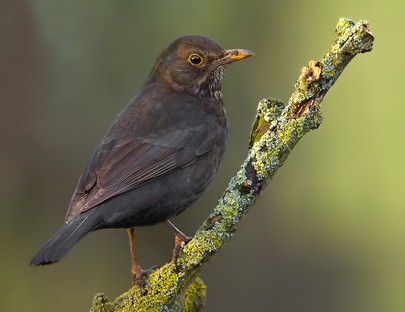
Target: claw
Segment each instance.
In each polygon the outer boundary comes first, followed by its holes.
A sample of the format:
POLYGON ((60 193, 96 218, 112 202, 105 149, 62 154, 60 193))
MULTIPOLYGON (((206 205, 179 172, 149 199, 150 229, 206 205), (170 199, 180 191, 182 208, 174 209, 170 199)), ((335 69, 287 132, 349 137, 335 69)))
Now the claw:
POLYGON ((183 242, 186 244, 194 237, 191 237, 187 236, 183 233, 172 223, 168 220, 166 220, 166 224, 168 224, 172 229, 175 235, 175 246, 173 250, 173 256, 172 260, 175 266, 177 273, 179 270, 178 263, 178 259, 181 247, 183 242))
POLYGON ((147 277, 150 273, 151 272, 159 268, 159 266, 153 266, 148 269, 144 270, 145 269, 140 269, 140 267, 138 266, 140 270, 140 271, 137 272, 137 275, 132 274, 132 280, 133 286, 136 285, 140 288, 141 292, 141 294, 146 294, 146 290, 144 286, 145 286, 143 282, 142 281, 143 277, 147 277))

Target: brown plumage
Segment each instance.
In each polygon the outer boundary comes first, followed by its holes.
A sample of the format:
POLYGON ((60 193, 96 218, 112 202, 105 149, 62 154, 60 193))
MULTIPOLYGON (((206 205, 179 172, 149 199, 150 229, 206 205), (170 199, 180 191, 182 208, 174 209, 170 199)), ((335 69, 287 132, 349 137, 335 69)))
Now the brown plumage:
MULTIPOLYGON (((60 260, 75 243, 88 232, 105 228, 131 228, 167 221, 175 231, 176 239, 175 258, 180 244, 186 237, 166 220, 180 213, 199 197, 211 181, 219 166, 226 148, 227 132, 227 123, 222 101, 221 86, 225 65, 254 54, 246 50, 225 50, 208 38, 197 36, 185 36, 174 41, 158 58, 147 80, 139 93, 118 116, 94 153, 82 174, 72 198, 66 217, 66 223, 39 251, 31 261, 32 265, 49 264, 60 260)), ((141 273, 133 252, 132 270, 135 281, 139 281, 141 273)), ((131 242, 133 242, 132 230, 128 230, 131 242)))

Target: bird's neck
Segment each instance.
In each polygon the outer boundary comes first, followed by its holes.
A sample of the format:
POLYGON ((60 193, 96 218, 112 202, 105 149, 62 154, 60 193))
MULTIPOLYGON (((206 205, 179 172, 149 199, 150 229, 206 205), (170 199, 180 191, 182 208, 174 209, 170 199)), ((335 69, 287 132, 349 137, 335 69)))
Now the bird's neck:
POLYGON ((221 86, 225 71, 223 67, 219 67, 216 71, 212 73, 210 78, 205 80, 206 81, 205 86, 204 85, 201 89, 201 93, 207 93, 203 95, 211 97, 218 101, 222 102, 222 97, 221 86))
POLYGON ((222 103, 223 99, 221 89, 221 85, 222 79, 224 75, 224 71, 219 72, 208 79, 204 78, 199 81, 194 81, 189 84, 185 85, 181 85, 175 81, 171 80, 166 76, 166 79, 161 79, 159 75, 156 75, 152 72, 144 86, 155 85, 160 85, 166 89, 170 89, 176 92, 183 93, 196 97, 201 98, 211 98, 222 103))

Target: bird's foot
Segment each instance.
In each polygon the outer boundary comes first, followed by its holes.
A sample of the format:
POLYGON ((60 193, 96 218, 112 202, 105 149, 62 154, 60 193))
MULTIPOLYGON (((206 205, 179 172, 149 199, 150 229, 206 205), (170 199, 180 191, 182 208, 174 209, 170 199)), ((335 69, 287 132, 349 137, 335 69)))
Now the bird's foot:
POLYGON ((159 266, 153 266, 146 270, 142 269, 138 266, 139 267, 135 271, 132 271, 132 282, 133 286, 136 285, 141 289, 141 293, 143 294, 146 292, 144 287, 143 278, 148 276, 150 273, 151 272, 159 268, 159 266))
POLYGON ((172 260, 175 266, 176 271, 178 272, 179 270, 178 261, 180 250, 182 247, 183 246, 187 244, 193 237, 186 236, 186 235, 179 231, 180 232, 175 233, 175 246, 173 250, 173 256, 172 260))
POLYGON ((165 220, 166 224, 170 226, 173 231, 175 235, 175 246, 173 250, 173 255, 172 260, 175 266, 176 271, 178 272, 179 270, 178 262, 179 254, 181 248, 183 243, 184 243, 185 246, 193 237, 191 237, 187 236, 176 227, 173 223, 168 220, 165 220))

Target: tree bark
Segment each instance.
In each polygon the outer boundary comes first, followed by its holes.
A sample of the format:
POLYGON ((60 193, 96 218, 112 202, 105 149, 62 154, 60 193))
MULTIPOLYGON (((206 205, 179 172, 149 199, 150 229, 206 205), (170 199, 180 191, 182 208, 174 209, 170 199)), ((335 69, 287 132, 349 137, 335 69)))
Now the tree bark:
POLYGON ((277 99, 263 99, 259 104, 251 132, 248 156, 237 173, 230 181, 218 204, 195 234, 192 240, 182 247, 178 261, 179 271, 175 269, 173 262, 168 263, 154 271, 144 278, 142 289, 135 286, 111 302, 102 294, 96 295, 91 312, 124 311, 199 311, 203 307, 206 294, 206 287, 198 276, 201 269, 232 235, 236 230, 241 220, 253 204, 260 193, 271 180, 277 170, 281 167, 293 148, 307 131, 318 128, 322 121, 320 105, 325 95, 335 82, 346 66, 356 54, 372 51, 374 38, 366 21, 355 22, 341 17, 336 28, 336 35, 331 46, 321 60, 309 62, 308 66, 303 68, 295 86, 295 90, 286 106, 277 99))

